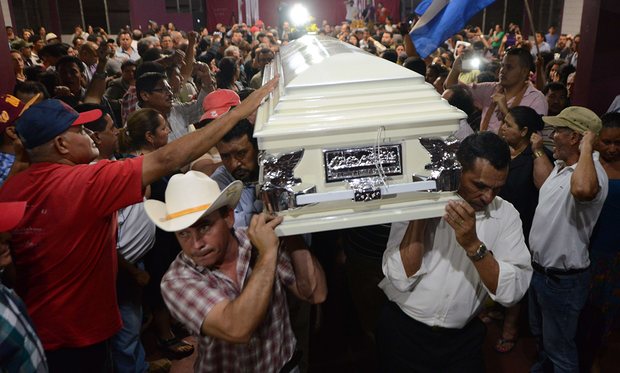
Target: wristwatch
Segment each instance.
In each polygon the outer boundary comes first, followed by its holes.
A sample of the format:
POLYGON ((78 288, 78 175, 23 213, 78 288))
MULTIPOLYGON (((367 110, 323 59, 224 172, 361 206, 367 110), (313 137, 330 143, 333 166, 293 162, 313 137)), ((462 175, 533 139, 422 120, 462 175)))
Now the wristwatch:
POLYGON ((92 77, 95 79, 106 79, 106 77, 107 77, 105 72, 95 72, 92 77))
POLYGON ((536 159, 541 157, 545 155, 546 154, 542 151, 540 150, 536 150, 538 151, 533 152, 533 157, 536 159))
POLYGON ((484 258, 489 252, 487 248, 484 243, 481 243, 475 253, 471 254, 467 251, 467 256, 474 262, 476 262, 484 258))

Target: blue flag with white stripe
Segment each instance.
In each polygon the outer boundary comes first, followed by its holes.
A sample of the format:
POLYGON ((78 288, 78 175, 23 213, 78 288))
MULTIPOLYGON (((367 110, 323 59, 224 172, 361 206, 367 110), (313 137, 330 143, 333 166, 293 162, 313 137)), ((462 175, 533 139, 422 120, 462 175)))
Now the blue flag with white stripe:
POLYGON ((481 10, 494 2, 496 0, 423 0, 418 6, 414 12, 422 16, 409 34, 414 44, 419 55, 423 58, 434 52, 436 48, 451 36, 459 32, 472 17, 481 10))

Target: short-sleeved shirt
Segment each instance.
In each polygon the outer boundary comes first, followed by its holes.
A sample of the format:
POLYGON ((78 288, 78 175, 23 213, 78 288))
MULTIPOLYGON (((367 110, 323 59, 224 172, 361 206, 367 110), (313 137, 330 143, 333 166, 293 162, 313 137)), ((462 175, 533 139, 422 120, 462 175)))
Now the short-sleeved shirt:
POLYGON ((117 218, 116 213, 120 208, 142 201, 142 157, 120 161, 101 161, 92 165, 68 165, 56 163, 36 163, 7 181, 0 191, 0 201, 27 201, 26 212, 21 222, 12 232, 11 251, 18 275, 16 290, 26 304, 45 350, 74 347, 83 347, 98 343, 113 336, 121 327, 115 287, 117 268, 116 245, 117 218))
POLYGON ((564 162, 559 160, 555 162, 555 166, 551 173, 542 186, 539 193, 539 203, 536 209, 530 233, 530 248, 532 252, 532 260, 542 266, 564 270, 587 268, 590 263, 588 249, 590 238, 608 193, 608 178, 598 158, 598 152, 594 152, 593 157, 600 191, 592 201, 578 201, 572 196, 570 182, 577 164, 570 166, 565 166, 564 162))
POLYGON ((190 332, 198 336, 198 355, 194 367, 194 372, 278 372, 291 357, 294 351, 296 342, 291 328, 286 300, 286 287, 291 285, 296 281, 289 255, 280 251, 270 305, 264 319, 254 332, 249 342, 245 344, 234 344, 206 335, 201 335, 201 327, 208 314, 215 305, 225 300, 233 300, 239 297, 252 273, 252 263, 255 259, 256 254, 246 234, 245 228, 237 228, 234 233, 239 243, 237 269, 237 276, 239 280, 239 287, 229 278, 218 270, 199 266, 182 253, 178 255, 162 280, 161 287, 163 298, 172 315, 186 326, 190 332))
MULTIPOLYGON (((487 83, 472 84, 470 87, 474 100, 483 108, 481 117, 483 121, 492 102, 492 97, 499 83, 495 82, 489 82, 487 83)), ((542 92, 536 89, 532 84, 528 84, 528 86, 519 105, 522 106, 527 106, 533 109, 540 115, 547 115, 548 109, 548 104, 546 99, 542 92)), ((494 113, 491 116, 488 125, 488 130, 497 133, 502 122, 498 113, 499 109, 496 108, 494 113)), ((508 107, 512 107, 514 97, 507 101, 508 107)))

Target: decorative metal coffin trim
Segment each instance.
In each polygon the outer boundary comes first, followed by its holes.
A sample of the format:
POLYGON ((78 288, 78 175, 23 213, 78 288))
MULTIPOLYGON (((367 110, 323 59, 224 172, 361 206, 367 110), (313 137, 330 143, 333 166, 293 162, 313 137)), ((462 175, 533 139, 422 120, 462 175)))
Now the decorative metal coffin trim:
POLYGON ((303 157, 304 149, 299 149, 294 151, 274 154, 267 153, 263 151, 259 155, 259 163, 262 167, 263 171, 263 181, 260 188, 260 197, 264 204, 266 210, 270 213, 282 211, 299 207, 296 201, 297 196, 303 194, 316 192, 316 187, 307 183, 303 183, 301 179, 294 177, 294 169, 303 157))
MULTIPOLYGON (((459 145, 459 141, 453 137, 449 137, 446 139, 435 137, 429 138, 420 138, 420 144, 431 154, 431 162, 424 167, 428 170, 431 170, 431 176, 426 180, 435 180, 437 184, 437 191, 455 191, 459 188, 462 166, 458 161, 456 155, 459 145)), ((413 181, 419 180, 419 176, 413 175, 413 181)))
POLYGON ((382 172, 383 176, 403 175, 402 156, 402 144, 381 145, 378 150, 379 154, 377 158, 377 148, 372 146, 323 150, 325 177, 326 183, 331 183, 346 180, 381 176, 380 168, 382 168, 382 172))

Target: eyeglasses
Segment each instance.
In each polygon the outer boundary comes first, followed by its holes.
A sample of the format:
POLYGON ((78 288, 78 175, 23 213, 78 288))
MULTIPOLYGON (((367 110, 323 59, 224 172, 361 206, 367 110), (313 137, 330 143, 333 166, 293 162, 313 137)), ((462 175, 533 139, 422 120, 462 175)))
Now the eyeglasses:
POLYGON ((172 93, 172 89, 169 87, 166 87, 162 88, 156 88, 151 90, 150 92, 170 93, 172 93))

